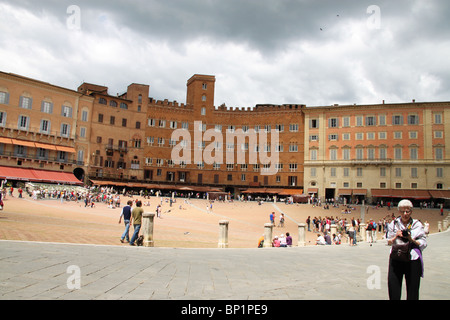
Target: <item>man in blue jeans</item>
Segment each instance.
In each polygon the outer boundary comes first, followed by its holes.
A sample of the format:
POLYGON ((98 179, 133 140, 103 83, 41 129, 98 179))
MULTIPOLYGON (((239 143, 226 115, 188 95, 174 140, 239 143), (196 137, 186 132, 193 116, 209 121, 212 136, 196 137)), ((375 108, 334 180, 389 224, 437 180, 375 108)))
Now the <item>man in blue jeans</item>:
POLYGON ((122 217, 124 218, 125 230, 122 235, 120 240, 123 244, 126 237, 126 242, 129 242, 130 240, 129 235, 129 231, 131 215, 131 209, 133 202, 132 200, 128 200, 127 203, 127 205, 123 207, 119 220, 119 225, 121 222, 122 217))
POLYGON ((134 232, 129 245, 133 246, 135 245, 134 243, 138 237, 141 226, 142 220, 142 215, 144 211, 142 207, 142 203, 141 201, 137 201, 136 203, 136 207, 132 210, 130 224, 133 223, 134 228, 134 232))

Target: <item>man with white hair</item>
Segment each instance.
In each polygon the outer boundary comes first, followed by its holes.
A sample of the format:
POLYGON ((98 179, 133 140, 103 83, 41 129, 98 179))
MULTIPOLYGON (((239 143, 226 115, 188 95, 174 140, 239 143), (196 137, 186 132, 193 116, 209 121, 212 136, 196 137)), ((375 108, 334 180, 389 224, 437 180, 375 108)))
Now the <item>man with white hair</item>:
POLYGON ((403 276, 406 278, 407 300, 418 300, 419 296, 420 278, 423 277, 423 261, 422 252, 427 246, 427 242, 426 237, 422 223, 418 220, 411 217, 413 209, 413 205, 410 200, 401 200, 398 205, 399 217, 395 219, 388 225, 387 234, 388 245, 392 245, 389 263, 388 278, 388 284, 389 298, 392 300, 400 300, 401 296, 403 276))

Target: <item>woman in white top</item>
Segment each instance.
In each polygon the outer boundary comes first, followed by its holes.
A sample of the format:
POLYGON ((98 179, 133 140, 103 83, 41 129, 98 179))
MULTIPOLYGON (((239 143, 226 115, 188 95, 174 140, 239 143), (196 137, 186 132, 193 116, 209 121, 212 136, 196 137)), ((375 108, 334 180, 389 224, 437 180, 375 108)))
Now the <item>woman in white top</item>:
POLYGON ((325 239, 322 235, 322 234, 319 233, 318 238, 316 240, 316 245, 326 245, 325 239))
POLYGON ((410 200, 401 200, 398 205, 398 209, 401 216, 395 219, 388 225, 387 234, 388 245, 392 245, 389 263, 388 280, 389 299, 394 300, 400 300, 403 277, 406 279, 407 296, 407 300, 418 300, 419 296, 420 278, 423 277, 423 264, 422 251, 426 248, 427 244, 424 228, 421 222, 411 217, 413 206, 410 200))

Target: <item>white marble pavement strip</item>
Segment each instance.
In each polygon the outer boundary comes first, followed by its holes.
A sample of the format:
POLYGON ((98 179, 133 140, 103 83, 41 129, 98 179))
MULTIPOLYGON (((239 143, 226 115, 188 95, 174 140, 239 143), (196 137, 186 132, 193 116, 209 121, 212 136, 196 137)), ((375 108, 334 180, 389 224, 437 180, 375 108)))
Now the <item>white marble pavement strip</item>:
MULTIPOLYGON (((364 242, 353 248, 346 245, 335 246, 252 249, 183 249, 103 246, 38 243, 33 242, 0 241, 0 299, 26 299, 101 300, 170 299, 215 300, 316 299, 336 299, 387 300, 387 274, 389 247, 380 241, 372 246, 364 242)), ((450 299, 450 273, 448 266, 450 261, 449 232, 432 235, 428 238, 429 244, 424 253, 425 263, 425 277, 421 282, 420 299, 450 299)))

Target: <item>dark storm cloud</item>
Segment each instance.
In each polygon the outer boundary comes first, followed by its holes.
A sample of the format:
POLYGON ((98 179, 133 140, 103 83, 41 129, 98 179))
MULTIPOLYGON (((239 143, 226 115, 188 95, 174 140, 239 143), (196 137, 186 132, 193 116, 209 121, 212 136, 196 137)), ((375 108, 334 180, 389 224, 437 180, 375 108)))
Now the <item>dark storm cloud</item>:
POLYGON ((151 93, 161 98, 167 98, 184 102, 185 82, 193 73, 215 74, 218 79, 216 87, 216 105, 253 106, 257 103, 304 103, 314 105, 340 103, 371 103, 383 100, 408 101, 412 98, 420 100, 448 100, 450 67, 448 60, 450 53, 449 28, 450 4, 449 0, 382 0, 378 1, 368 0, 211 0, 129 1, 45 0, 41 1, 21 0, 2 1, 16 17, 0 19, 0 31, 4 32, 0 40, 0 69, 4 71, 25 70, 37 78, 57 84, 72 87, 74 81, 91 81, 110 86, 112 94, 125 90, 130 82, 151 83, 151 93), (68 32, 66 23, 71 14, 66 11, 72 5, 78 6, 81 14, 81 29, 78 33, 68 32), (372 30, 366 24, 374 17, 379 19, 380 27, 372 30), (376 12, 368 10, 372 6, 379 9, 379 17, 376 12))
POLYGON ((340 21, 351 18, 363 20, 367 18, 366 9, 372 1, 358 1, 356 5, 354 0, 337 1, 277 0, 196 0, 146 1, 142 0, 134 1, 97 1, 47 0, 39 1, 15 0, 9 4, 24 8, 38 15, 50 14, 64 24, 67 17, 66 9, 73 4, 77 5, 81 10, 82 24, 86 31, 96 33, 104 32, 101 26, 102 17, 108 16, 115 24, 126 27, 151 39, 162 39, 175 46, 181 43, 188 42, 201 37, 205 37, 214 42, 241 42, 257 48, 263 52, 269 52, 279 50, 288 45, 290 41, 300 39, 311 40, 315 39, 320 40, 326 39, 328 31, 339 25, 340 21))

